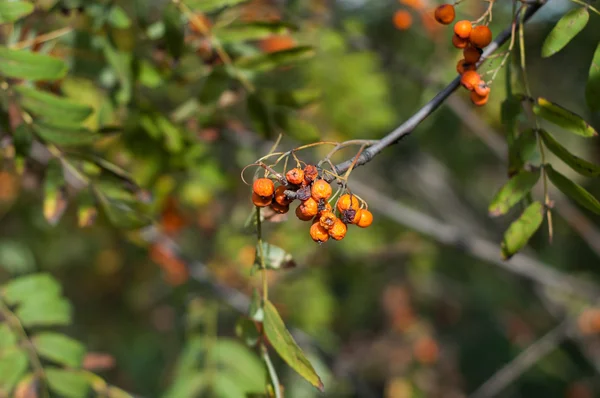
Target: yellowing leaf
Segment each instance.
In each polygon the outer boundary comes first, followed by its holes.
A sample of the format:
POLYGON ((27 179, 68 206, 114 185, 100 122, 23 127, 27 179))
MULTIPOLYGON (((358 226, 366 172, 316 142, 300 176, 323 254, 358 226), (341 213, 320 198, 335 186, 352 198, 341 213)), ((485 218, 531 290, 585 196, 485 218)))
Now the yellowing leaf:
POLYGON ((590 137, 598 135, 594 128, 590 125, 578 115, 544 98, 539 97, 534 105, 533 110, 536 115, 572 133, 585 137, 590 137))

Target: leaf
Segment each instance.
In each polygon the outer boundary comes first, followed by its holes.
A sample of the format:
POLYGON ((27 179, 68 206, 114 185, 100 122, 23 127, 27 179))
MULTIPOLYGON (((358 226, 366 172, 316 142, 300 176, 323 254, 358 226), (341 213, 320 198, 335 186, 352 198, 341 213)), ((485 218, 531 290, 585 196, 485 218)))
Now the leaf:
POLYGON ((266 373, 261 361, 252 350, 247 347, 236 340, 224 338, 219 338, 216 342, 213 347, 210 347, 207 353, 207 360, 223 371, 229 378, 230 384, 234 384, 239 387, 242 391, 249 392, 258 392, 264 390, 264 381, 266 377, 266 373))
MULTIPOLYGON (((263 241, 262 246, 262 252, 264 259, 264 264, 267 269, 272 269, 276 270, 290 268, 297 266, 291 254, 279 247, 263 241)), ((260 245, 257 245, 255 263, 259 268, 262 266, 260 245)))
POLYGON ((107 218, 114 226, 125 229, 138 229, 151 224, 152 220, 143 214, 130 203, 124 200, 111 198, 97 191, 95 192, 107 218))
POLYGON ((6 284, 2 290, 3 298, 9 305, 16 305, 33 299, 37 296, 60 296, 62 289, 59 283, 50 274, 43 273, 36 274, 25 276, 14 279, 6 284))
POLYGON ((269 37, 273 35, 282 35, 287 33, 291 30, 291 25, 280 22, 253 22, 249 23, 230 25, 226 27, 216 28, 211 32, 220 42, 225 43, 238 42, 242 41, 257 40, 269 37))
POLYGON ((13 349, 3 353, 0 357, 0 391, 4 391, 8 395, 27 370, 28 366, 28 358, 26 354, 19 349, 13 349))
POLYGON ((596 112, 600 111, 600 42, 595 51, 590 67, 588 80, 586 86, 586 98, 588 106, 591 110, 596 112))
POLYGON ((539 133, 546 147, 569 166, 574 170, 582 175, 589 177, 596 177, 600 176, 600 166, 585 160, 571 153, 557 141, 554 138, 551 134, 542 130, 539 133))
POLYGON ((93 113, 93 109, 80 103, 29 87, 23 86, 18 86, 13 89, 20 94, 21 98, 20 105, 35 116, 40 118, 44 121, 54 125, 57 125, 64 122, 71 123, 82 123, 93 113))
POLYGON ((314 49, 310 46, 298 46, 296 47, 271 53, 263 53, 258 55, 240 58, 235 62, 235 66, 241 68, 254 71, 264 72, 278 67, 292 64, 312 58, 315 54, 314 49))
POLYGON ((513 142, 509 144, 509 169, 508 171, 510 177, 522 170, 526 163, 530 163, 536 161, 537 149, 537 137, 533 129, 527 129, 527 130, 519 134, 513 142))
POLYGON ((0 323, 0 357, 6 349, 15 345, 17 341, 17 337, 10 327, 5 323, 0 323))
POLYGON ((7 77, 34 80, 55 80, 64 77, 67 71, 67 65, 60 59, 46 55, 32 52, 25 50, 14 50, 0 46, 0 74, 7 77))
POLYGON ((33 337, 32 341, 39 355, 44 358, 58 364, 73 368, 77 368, 81 366, 84 357, 86 352, 85 347, 79 342, 64 335, 53 332, 40 333, 33 337))
POLYGON ((45 369, 45 373, 47 378, 50 389, 54 392, 68 398, 77 398, 86 397, 90 387, 90 383, 83 372, 58 369, 50 367, 45 369))
POLYGON ((546 38, 542 47, 542 57, 550 57, 566 46, 586 25, 589 19, 589 13, 587 8, 582 7, 570 11, 561 18, 546 38))
POLYGON ((563 193, 577 202, 582 206, 595 213, 600 215, 600 202, 586 190, 579 185, 553 169, 551 165, 547 164, 544 167, 552 183, 563 193))
POLYGON ((16 312, 17 316, 25 327, 48 326, 61 326, 71 324, 71 319, 72 307, 68 301, 62 298, 47 298, 41 297, 41 300, 30 300, 19 306, 16 312))
POLYGON ((273 304, 268 300, 264 302, 264 330, 270 342, 282 359, 300 375, 321 391, 323 391, 324 387, 322 382, 312 366, 302 351, 286 328, 284 323, 273 304))
MULTIPOLYGON (((250 347, 254 347, 259 342, 260 334, 257 328, 255 321, 245 318, 240 318, 236 323, 235 331, 237 336, 242 340, 243 340, 246 345, 250 347)), ((0 339, 0 348, 2 347, 0 339)), ((1 339, 1 333, 0 336, 1 339)))
POLYGON ((128 29, 131 25, 131 20, 125 11, 119 6, 115 5, 111 7, 108 16, 108 21, 113 27, 121 29, 128 29))
POLYGON ((233 6, 247 1, 249 0, 195 0, 191 1, 186 1, 190 6, 196 10, 204 12, 212 12, 223 8, 233 6))
POLYGON ((544 218, 543 211, 543 205, 539 202, 536 201, 527 207, 518 219, 511 224, 505 233, 503 241, 501 245, 502 257, 506 260, 510 258, 522 248, 539 228, 544 218))
POLYGON ((74 127, 58 127, 41 123, 34 123, 33 128, 36 134, 45 141, 53 144, 65 146, 71 146, 88 145, 93 143, 103 137, 101 134, 94 133, 87 129, 74 127))
POLYGON ((0 4, 0 24, 9 23, 16 21, 21 18, 33 12, 34 8, 33 4, 25 1, 19 1, 7 2, 6 0, 0 4))
POLYGON ((535 171, 521 171, 509 180, 497 193, 491 203, 488 210, 490 215, 494 217, 505 214, 516 204, 522 200, 531 190, 535 185, 539 179, 540 174, 539 169, 535 171))
POLYGON ((62 166, 58 160, 55 159, 48 164, 44 184, 44 196, 43 213, 46 220, 53 226, 58 223, 67 207, 66 189, 62 166))
POLYGON ((585 137, 590 137, 598 135, 594 128, 592 127, 578 115, 544 98, 539 97, 533 107, 534 113, 540 117, 572 133, 585 137))

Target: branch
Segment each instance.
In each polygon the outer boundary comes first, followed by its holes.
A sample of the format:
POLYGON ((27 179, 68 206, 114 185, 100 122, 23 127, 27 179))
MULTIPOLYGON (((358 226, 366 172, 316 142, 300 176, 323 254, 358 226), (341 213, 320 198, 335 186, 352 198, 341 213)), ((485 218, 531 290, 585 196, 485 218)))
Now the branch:
MULTIPOLYGON (((460 76, 458 76, 447 86, 442 90, 431 100, 401 125, 371 146, 364 150, 355 163, 355 167, 366 164, 386 148, 390 146, 411 133, 416 127, 436 110, 460 85, 460 76)), ((512 25, 507 28, 497 36, 495 40, 486 48, 482 55, 479 65, 488 57, 503 45, 511 37, 512 25)), ((529 20, 545 3, 545 1, 541 1, 526 8, 523 22, 529 20)), ((349 159, 335 166, 335 172, 340 175, 349 169, 354 162, 354 159, 349 159)))

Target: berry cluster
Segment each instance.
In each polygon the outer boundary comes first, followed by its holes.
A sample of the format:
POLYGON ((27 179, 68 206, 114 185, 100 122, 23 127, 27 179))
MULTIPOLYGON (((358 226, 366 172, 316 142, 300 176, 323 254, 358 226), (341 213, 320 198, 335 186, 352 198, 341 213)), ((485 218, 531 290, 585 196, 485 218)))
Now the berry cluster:
MULTIPOLYGON (((463 57, 457 64, 457 71, 461 76, 461 85, 471 92, 470 98, 473 103, 478 106, 486 105, 490 92, 490 88, 476 71, 477 62, 480 60, 483 49, 491 43, 492 39, 492 32, 486 25, 478 25, 474 26, 470 21, 462 20, 455 23, 454 28, 454 34, 452 38, 452 44, 457 48, 463 50, 463 57)), ((436 8, 434 14, 435 19, 441 24, 448 25, 454 21, 455 17, 455 10, 453 5, 447 4, 443 4, 436 8)))
POLYGON ((322 243, 330 239, 339 240, 344 238, 347 232, 347 224, 353 224, 363 228, 370 226, 373 220, 372 214, 366 207, 355 195, 348 193, 341 195, 332 207, 333 190, 331 185, 319 175, 319 171, 315 165, 306 165, 304 169, 298 168, 291 169, 285 175, 285 183, 276 187, 274 182, 269 178, 259 178, 254 181, 253 186, 252 202, 258 207, 270 206, 273 211, 282 214, 288 212, 290 204, 296 199, 301 202, 296 209, 295 214, 301 221, 312 221, 310 232, 311 237, 315 242, 322 243))

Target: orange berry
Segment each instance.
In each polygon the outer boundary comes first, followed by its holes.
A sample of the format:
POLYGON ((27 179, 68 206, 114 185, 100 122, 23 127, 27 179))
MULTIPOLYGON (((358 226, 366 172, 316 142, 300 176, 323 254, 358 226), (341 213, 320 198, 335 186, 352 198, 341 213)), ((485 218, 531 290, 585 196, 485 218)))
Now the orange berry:
POLYGON ((283 214, 287 213, 289 210, 289 204, 287 204, 283 205, 277 202, 272 202, 270 206, 272 210, 276 212, 276 213, 283 214))
POLYGON ((414 357, 420 362, 425 365, 429 365, 436 362, 439 356, 439 347, 436 341, 430 337, 420 337, 415 343, 413 347, 414 357))
POLYGON ((296 210, 296 214, 299 219, 304 221, 308 221, 318 214, 318 204, 314 199, 310 198, 301 203, 296 210))
POLYGON ((289 183, 296 185, 301 185, 304 180, 304 173, 302 169, 298 168, 293 168, 286 173, 286 178, 289 183))
POLYGON ((252 201, 255 206, 260 207, 264 207, 269 206, 272 202, 272 198, 271 196, 265 197, 260 196, 253 192, 252 197, 252 201))
POLYGON ((341 240, 345 237, 347 230, 347 226, 340 219, 336 219, 333 225, 329 230, 328 232, 330 237, 336 240, 341 240))
POLYGON ((333 212, 329 211, 325 212, 322 212, 321 215, 318 220, 319 220, 320 225, 327 230, 331 229, 334 225, 337 219, 337 218, 333 212))
POLYGON ((362 228, 364 228, 368 227, 372 224, 373 220, 373 216, 371 212, 365 209, 361 209, 359 213, 360 213, 360 218, 356 224, 358 226, 362 228))
POLYGON ((253 192, 260 196, 265 197, 269 197, 273 195, 275 189, 273 181, 267 178, 260 178, 255 180, 253 184, 253 192))
POLYGON ((318 203, 318 207, 319 215, 325 212, 330 212, 332 211, 332 207, 330 203, 328 201, 324 200, 320 200, 318 203))
POLYGON ((309 184, 313 182, 318 176, 318 169, 313 165, 308 164, 310 165, 306 165, 303 171, 304 173, 304 177, 305 183, 309 184))
POLYGON ((292 48, 296 45, 294 39, 289 36, 282 35, 280 36, 272 36, 261 40, 259 45, 262 51, 266 53, 271 53, 286 50, 292 48))
POLYGON ((422 10, 425 6, 424 2, 421 0, 399 0, 399 3, 403 4, 416 10, 422 10))
POLYGON ((439 6, 435 9, 434 16, 437 22, 442 24, 447 25, 453 22, 455 18, 455 11, 454 6, 448 4, 444 4, 439 6))
POLYGON ((464 60, 469 64, 475 64, 481 58, 482 50, 476 47, 470 46, 469 46, 463 50, 464 60))
POLYGON ((484 96, 481 96, 474 91, 472 91, 470 97, 472 102, 477 106, 482 106, 486 104, 488 100, 489 96, 489 94, 484 96))
POLYGON ((477 84, 481 81, 481 78, 479 74, 475 71, 466 71, 461 77, 461 83, 467 90, 472 91, 477 84))
POLYGON ((409 29, 412 24, 412 16, 409 11, 403 10, 400 10, 396 11, 393 17, 393 22, 395 27, 400 30, 405 30, 409 29))
POLYGON ((491 43, 492 39, 492 33, 490 29, 486 26, 475 26, 470 32, 469 39, 473 45, 479 48, 483 48, 487 46, 491 43))
POLYGON ((480 81, 479 83, 474 86, 474 92, 478 94, 480 96, 487 96, 491 93, 491 89, 484 81, 480 81))
POLYGON ((466 20, 462 20, 457 22, 454 26, 454 31, 456 35, 463 39, 469 39, 472 29, 472 23, 466 20))
POLYGON ((466 48, 469 42, 468 39, 464 39, 455 34, 452 37, 452 43, 455 48, 462 49, 466 48))
POLYGON ((362 210, 360 209, 354 210, 356 209, 347 209, 349 210, 342 211, 341 214, 341 219, 344 223, 349 224, 357 224, 360 219, 360 214, 362 210))
POLYGON ((291 200, 288 199, 284 192, 288 189, 284 186, 282 185, 276 188, 274 196, 275 202, 282 206, 290 205, 291 201, 291 200))
POLYGON ((358 210, 360 205, 359 201, 356 197, 356 196, 349 194, 343 194, 339 199, 337 203, 337 209, 341 212, 350 209, 358 210))
POLYGON ((313 183, 311 190, 311 194, 312 198, 318 202, 322 199, 327 200, 332 194, 332 188, 330 184, 324 180, 318 180, 313 183))
POLYGON ((327 230, 320 225, 320 223, 316 222, 311 225, 310 229, 310 233, 311 237, 315 242, 322 243, 328 240, 329 239, 329 235, 327 230))
POLYGON ((463 59, 461 59, 457 64, 456 69, 458 73, 462 75, 463 74, 467 71, 475 71, 476 69, 474 64, 470 64, 468 63, 463 59))

